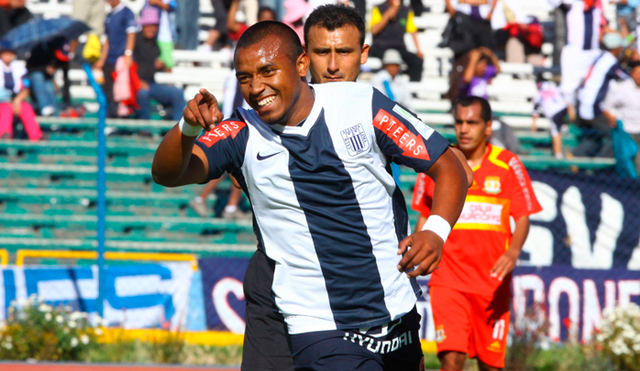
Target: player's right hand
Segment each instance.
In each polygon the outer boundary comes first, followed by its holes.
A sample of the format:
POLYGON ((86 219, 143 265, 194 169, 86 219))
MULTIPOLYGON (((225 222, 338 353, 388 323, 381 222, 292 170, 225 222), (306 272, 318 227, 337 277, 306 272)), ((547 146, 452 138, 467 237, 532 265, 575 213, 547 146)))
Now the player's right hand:
POLYGON ((399 271, 404 272, 414 267, 416 268, 407 274, 409 278, 414 278, 420 275, 426 275, 432 273, 437 267, 443 255, 443 248, 444 242, 440 236, 429 230, 417 232, 402 240, 399 245, 398 254, 405 254, 397 267, 399 271))
POLYGON ((209 92, 205 89, 200 89, 199 93, 191 100, 187 104, 183 112, 183 117, 186 123, 193 126, 199 126, 203 128, 207 131, 212 130, 223 118, 223 114, 219 111, 218 103, 214 95, 209 92))

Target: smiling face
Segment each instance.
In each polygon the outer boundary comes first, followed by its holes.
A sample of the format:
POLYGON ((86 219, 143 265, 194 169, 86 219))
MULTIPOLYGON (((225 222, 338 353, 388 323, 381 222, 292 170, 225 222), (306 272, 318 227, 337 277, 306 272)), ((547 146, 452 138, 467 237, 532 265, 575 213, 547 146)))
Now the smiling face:
POLYGON ((360 33, 355 26, 348 24, 330 31, 318 25, 312 26, 308 31, 306 50, 311 62, 310 72, 314 83, 322 83, 340 81, 356 81, 360 71, 360 65, 366 63, 368 56, 369 46, 365 45, 361 48, 361 42, 360 33))
POLYGON ((472 152, 481 146, 486 146, 487 141, 492 132, 491 122, 485 122, 481 116, 482 106, 478 103, 474 103, 467 106, 458 105, 454 113, 456 138, 458 147, 465 153, 472 152))
POLYGON ((242 95, 247 102, 258 114, 263 121, 269 124, 294 125, 306 118, 311 107, 300 107, 306 103, 300 99, 301 91, 306 84, 303 80, 308 71, 309 57, 304 53, 299 56, 296 61, 292 61, 288 48, 279 37, 273 36, 236 51, 236 57, 234 63, 238 80, 242 95))

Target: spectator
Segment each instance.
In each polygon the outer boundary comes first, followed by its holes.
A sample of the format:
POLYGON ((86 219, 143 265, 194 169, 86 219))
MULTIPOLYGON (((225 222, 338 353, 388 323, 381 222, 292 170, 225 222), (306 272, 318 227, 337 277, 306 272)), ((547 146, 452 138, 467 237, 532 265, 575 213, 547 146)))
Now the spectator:
POLYGON ((382 61, 383 65, 383 69, 374 75, 371 81, 373 85, 390 99, 399 103, 411 111, 411 100, 412 98, 407 83, 400 74, 400 68, 402 61, 400 53, 394 49, 389 49, 384 54, 382 61))
MULTIPOLYGON (((103 0, 72 0, 72 18, 83 22, 92 28, 89 32, 89 38, 98 40, 96 39, 104 34, 105 18, 105 8, 103 0)), ((71 60, 74 60, 79 42, 77 39, 70 41, 70 47, 69 56, 71 60)), ((94 58, 91 62, 95 62, 94 58)))
POLYGON ((459 58, 450 75, 450 89, 447 96, 453 105, 458 99, 468 96, 477 96, 488 100, 488 93, 487 88, 493 78, 500 72, 499 61, 495 54, 488 48, 481 47, 473 50, 463 57, 459 58))
MULTIPOLYGON (((249 26, 245 23, 237 21, 236 17, 239 6, 240 0, 233 0, 229 8, 227 20, 227 28, 229 35, 230 41, 237 42, 242 34, 249 26)), ((257 17, 258 21, 272 20, 276 20, 276 14, 272 9, 268 8, 259 8, 257 17)))
POLYGON ((0 39, 10 30, 18 26, 27 22, 33 18, 32 14, 26 7, 26 0, 8 0, 9 8, 0 8, 0 39))
POLYGON ((453 51, 456 59, 465 54, 470 50, 482 47, 490 48, 493 51, 496 47, 496 43, 491 23, 493 13, 498 0, 473 1, 459 0, 445 0, 447 12, 451 15, 454 26, 450 40, 446 46, 450 47, 453 51))
POLYGON ((183 111, 186 104, 183 91, 177 87, 160 84, 155 83, 155 72, 166 70, 166 66, 160 58, 161 51, 157 41, 160 20, 159 13, 150 8, 144 8, 141 13, 141 17, 138 23, 142 26, 142 30, 137 34, 133 56, 138 65, 138 74, 140 81, 140 88, 137 95, 137 102, 139 106, 138 117, 147 120, 151 118, 151 107, 150 100, 154 99, 164 106, 170 107, 170 118, 174 121, 179 121, 182 117, 183 111))
POLYGON ((148 0, 143 9, 144 10, 150 8, 157 13, 160 20, 158 27, 157 40, 161 53, 160 58, 166 67, 170 68, 174 66, 173 57, 173 50, 174 46, 173 44, 172 27, 168 12, 173 12, 177 7, 177 0, 148 0))
POLYGON ((532 125, 532 131, 537 131, 537 119, 542 113, 550 122, 550 132, 552 139, 552 147, 553 155, 558 159, 564 158, 562 150, 562 143, 561 130, 564 124, 565 118, 567 114, 567 105, 553 82, 541 80, 537 82, 537 90, 534 100, 534 111, 532 115, 533 120, 532 125))
POLYGON ((53 80, 53 76, 56 70, 69 60, 68 50, 69 46, 66 39, 59 38, 48 43, 39 45, 34 48, 26 64, 30 80, 32 93, 38 110, 42 116, 49 116, 58 115, 60 110, 58 104, 53 80))
MULTIPOLYGON (((604 116, 606 117, 611 127, 615 128, 619 119, 623 124, 624 131, 628 133, 639 146, 640 143, 640 62, 635 61, 628 64, 631 71, 631 78, 623 81, 612 87, 607 95, 602 107, 604 116)), ((640 174, 640 151, 635 158, 635 165, 636 169, 640 174)))
MULTIPOLYGON (((577 95, 579 107, 577 111, 577 122, 582 131, 580 142, 574 150, 574 156, 588 156, 611 157, 613 153, 609 139, 610 127, 607 119, 602 113, 601 105, 606 97, 610 83, 615 79, 625 79, 629 77, 619 63, 619 57, 623 54, 624 40, 618 32, 609 32, 603 36, 603 44, 606 50, 601 52, 589 69, 579 88, 577 95)), ((568 108, 569 114, 572 120, 576 114, 572 106, 568 108)))
POLYGON ((304 0, 285 0, 284 4, 286 11, 285 15, 281 21, 286 24, 290 27, 297 33, 299 37, 301 42, 304 43, 304 18, 311 12, 313 8, 309 3, 304 0))
POLYGON ((525 50, 523 34, 527 20, 527 16, 523 9, 519 0, 503 0, 497 2, 491 20, 492 27, 495 31, 495 37, 498 49, 500 50, 504 49, 505 55, 505 61, 509 63, 524 63, 525 59, 525 50))
POLYGON ((566 17, 567 29, 567 43, 562 50, 561 57, 561 72, 562 78, 560 89, 563 96, 570 108, 570 115, 574 116, 571 111, 571 107, 575 107, 575 94, 586 75, 590 67, 601 54, 599 47, 601 10, 595 6, 595 1, 591 0, 586 1, 578 0, 572 0, 571 5, 566 17))
POLYGON ((72 18, 83 22, 91 28, 91 33, 99 36, 104 34, 105 20, 105 11, 104 0, 72 0, 72 18))
POLYGON ((213 50, 216 43, 221 42, 226 45, 227 41, 228 31, 227 27, 228 11, 233 0, 210 0, 214 11, 213 15, 215 19, 215 26, 209 30, 209 35, 208 39, 203 46, 203 50, 213 50))
POLYGON ((0 45, 0 139, 7 134, 9 138, 13 138, 14 134, 13 127, 15 117, 19 118, 29 139, 35 141, 41 139, 42 133, 37 121, 32 107, 25 100, 29 95, 29 81, 27 77, 27 71, 22 63, 15 61, 15 53, 7 42, 2 42, 0 45))
POLYGON ((178 49, 195 50, 198 45, 199 20, 200 16, 199 7, 199 0, 183 0, 177 3, 179 4, 176 10, 176 27, 177 35, 176 46, 178 49))
POLYGON ((423 55, 420 50, 420 47, 417 35, 417 28, 413 22, 414 13, 399 0, 387 0, 386 2, 373 8, 371 18, 371 32, 373 36, 373 42, 369 52, 371 57, 382 58, 387 49, 396 49, 402 57, 403 61, 407 64, 410 81, 420 81, 422 76, 423 66, 423 55), (416 54, 409 52, 406 47, 404 40, 404 33, 409 33, 412 35, 416 49, 416 54))
POLYGON ((554 27, 553 31, 554 35, 553 44, 553 65, 560 65, 561 57, 561 52, 566 44, 567 40, 567 16, 572 0, 547 0, 548 3, 552 12, 552 18, 554 21, 554 27))
POLYGON ((616 3, 616 16, 618 24, 618 28, 621 33, 623 37, 627 37, 629 33, 633 32, 637 28, 636 13, 636 9, 640 4, 640 0, 611 0, 616 3))
POLYGON ((107 113, 109 117, 117 117, 118 113, 118 107, 114 100, 113 89, 114 82, 113 75, 117 60, 123 56, 127 67, 132 65, 133 50, 135 46, 136 34, 138 29, 133 12, 119 0, 106 0, 112 8, 111 12, 107 16, 105 22, 105 27, 107 39, 105 43, 99 60, 94 64, 94 68, 103 70, 104 78, 104 83, 103 87, 108 103, 108 109, 107 113))

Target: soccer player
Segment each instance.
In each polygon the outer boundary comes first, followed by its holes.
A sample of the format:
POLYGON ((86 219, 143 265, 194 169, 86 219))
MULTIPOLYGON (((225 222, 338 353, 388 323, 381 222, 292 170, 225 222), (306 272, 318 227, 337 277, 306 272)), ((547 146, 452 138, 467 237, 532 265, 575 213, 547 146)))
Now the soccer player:
MULTIPOLYGON (((316 8, 309 16, 305 24, 305 48, 310 60, 309 72, 314 83, 356 81, 360 71, 360 65, 366 63, 369 46, 364 43, 365 33, 365 24, 363 19, 355 9, 340 5, 327 4, 316 8)), ((275 263, 266 256, 261 250, 257 250, 251 259, 244 278, 244 293, 246 302, 245 319, 246 324, 243 349, 242 371, 275 370, 282 371, 293 370, 293 362, 286 335, 286 326, 282 314, 274 311, 271 293, 275 263)), ((462 157, 469 184, 472 180, 472 172, 460 151, 454 150, 457 156, 462 157)))
POLYGON ((275 304, 285 318, 296 368, 322 370, 420 370, 422 357, 418 336, 419 316, 415 310, 415 302, 420 291, 413 278, 434 270, 439 260, 442 245, 462 208, 467 182, 464 170, 444 139, 423 123, 369 86, 347 83, 322 84, 311 87, 304 81, 310 63, 294 31, 278 22, 262 22, 250 27, 238 42, 234 62, 243 96, 254 110, 239 109, 231 119, 223 122, 215 98, 204 89, 188 103, 183 120, 166 135, 156 153, 153 165, 153 180, 168 187, 199 183, 219 177, 225 170, 234 175, 251 200, 259 247, 275 264, 272 292, 275 304), (389 171, 391 160, 427 173, 436 180, 433 209, 425 230, 407 237, 408 219, 402 196, 389 171), (201 128, 209 131, 196 141, 201 128))
MULTIPOLYGON (((517 156, 508 151, 491 145, 488 140, 492 132, 491 119, 491 107, 485 99, 473 95, 461 99, 454 106, 455 126, 457 145, 474 171, 474 181, 468 191, 464 208, 444 247, 443 260, 430 279, 430 299, 433 310, 437 347, 442 370, 462 371, 466 357, 477 358, 480 371, 500 370, 504 365, 506 342, 508 331, 511 274, 529 231, 529 215, 542 210, 532 188, 528 174, 517 156), (511 233, 510 218, 515 219, 515 231, 511 233)), ((421 213, 416 229, 420 231, 432 211, 434 182, 422 174, 418 175, 411 208, 421 213)))
MULTIPOLYGON (((243 284, 246 303, 245 316, 245 332, 241 370, 246 371, 262 371, 266 370, 293 371, 293 360, 287 338, 286 324, 281 313, 274 310, 272 296, 275 262, 267 257, 259 248, 252 257, 246 271, 243 284)), ((369 45, 364 44, 365 32, 365 22, 355 8, 338 5, 328 4, 316 8, 309 16, 305 24, 305 48, 310 60, 309 70, 313 83, 321 83, 343 81, 356 81, 360 71, 360 65, 366 63, 369 45)))

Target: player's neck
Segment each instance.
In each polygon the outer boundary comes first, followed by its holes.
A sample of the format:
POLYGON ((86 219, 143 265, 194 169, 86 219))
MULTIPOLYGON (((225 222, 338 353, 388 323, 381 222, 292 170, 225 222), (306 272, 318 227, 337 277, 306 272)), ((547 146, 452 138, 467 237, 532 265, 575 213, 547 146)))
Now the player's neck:
POLYGON ((480 165, 482 161, 488 150, 488 146, 486 141, 483 141, 479 146, 474 149, 467 151, 462 151, 466 158, 469 165, 472 169, 480 165))
POLYGON ((308 117, 313 107, 315 101, 315 97, 314 93, 312 89, 309 85, 305 83, 302 87, 299 99, 291 109, 293 113, 283 125, 286 126, 295 126, 297 125, 308 117))

